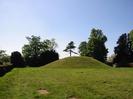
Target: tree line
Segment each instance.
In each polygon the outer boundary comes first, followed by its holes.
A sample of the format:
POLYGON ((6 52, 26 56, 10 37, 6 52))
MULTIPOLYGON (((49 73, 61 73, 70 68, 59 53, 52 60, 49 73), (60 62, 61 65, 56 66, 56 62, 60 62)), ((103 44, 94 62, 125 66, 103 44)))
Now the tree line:
POLYGON ((26 37, 27 41, 28 39, 28 44, 25 44, 22 48, 22 55, 20 52, 16 51, 12 52, 10 58, 7 54, 6 55, 4 50, 2 50, 0 52, 0 59, 1 65, 8 62, 12 64, 15 67, 21 67, 30 66, 34 67, 37 66, 41 66, 47 64, 51 62, 59 59, 59 55, 56 51, 55 49, 57 46, 57 42, 56 44, 55 39, 50 39, 52 40, 47 39, 42 41, 41 40, 40 36, 36 36, 32 35, 31 37, 26 37))
MULTIPOLYGON (((114 54, 111 56, 107 58, 108 50, 108 49, 105 44, 107 41, 107 36, 105 35, 104 34, 102 30, 93 28, 91 31, 90 36, 89 36, 87 41, 82 41, 78 47, 80 56, 85 56, 92 57, 104 63, 106 63, 110 65, 121 66, 129 66, 133 61, 133 30, 128 33, 124 33, 119 37, 117 42, 115 43, 117 44, 115 48, 114 46, 114 54)), ((28 40, 28 43, 23 46, 22 49, 22 55, 20 52, 16 51, 12 52, 11 55, 12 56, 7 55, 4 50, 0 50, 0 65, 5 64, 11 64, 16 67, 35 66, 41 66, 49 63, 59 59, 59 55, 57 51, 55 50, 57 46, 57 44, 55 41, 55 39, 50 39, 52 40, 47 39, 42 41, 40 36, 35 36, 34 35, 25 38, 28 40)), ((69 52, 70 56, 72 56, 72 53, 77 54, 73 49, 77 48, 76 47, 73 41, 70 41, 64 50, 65 52, 69 52)))
POLYGON ((108 58, 112 61, 108 61, 107 58, 108 49, 106 48, 105 44, 107 40, 107 36, 104 35, 102 31, 103 30, 97 29, 92 29, 90 34, 90 38, 89 36, 88 41, 84 41, 80 43, 79 48, 79 52, 81 56, 87 56, 92 57, 102 62, 119 67, 124 67, 131 66, 133 61, 133 30, 132 30, 128 33, 124 33, 119 37, 117 43, 116 41, 117 46, 115 47, 114 48, 114 54, 110 57, 108 58))

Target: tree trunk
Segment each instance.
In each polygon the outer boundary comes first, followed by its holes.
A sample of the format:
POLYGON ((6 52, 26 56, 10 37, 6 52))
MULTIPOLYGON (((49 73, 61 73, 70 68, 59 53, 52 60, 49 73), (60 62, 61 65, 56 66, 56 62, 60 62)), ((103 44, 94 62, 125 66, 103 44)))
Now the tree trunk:
POLYGON ((70 49, 70 56, 71 58, 71 53, 72 51, 70 49))

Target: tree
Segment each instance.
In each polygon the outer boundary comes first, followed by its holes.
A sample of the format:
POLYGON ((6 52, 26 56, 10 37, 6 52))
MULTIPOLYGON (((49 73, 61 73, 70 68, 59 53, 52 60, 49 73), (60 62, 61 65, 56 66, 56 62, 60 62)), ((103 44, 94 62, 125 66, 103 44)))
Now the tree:
POLYGON ((133 51, 133 30, 131 30, 128 35, 129 37, 129 39, 131 43, 131 48, 133 51))
POLYGON ((31 37, 26 37, 27 41, 28 39, 28 44, 25 44, 22 49, 22 52, 26 61, 27 65, 32 66, 38 66, 40 65, 39 61, 40 62, 39 58, 40 59, 41 52, 42 53, 49 50, 49 51, 54 50, 57 46, 57 45, 54 39, 50 40, 47 39, 43 41, 42 42, 40 36, 36 36, 32 35, 31 37))
POLYGON ((87 53, 87 57, 88 56, 92 57, 102 62, 105 62, 107 57, 108 50, 105 45, 106 40, 107 42, 107 37, 103 34, 102 30, 98 29, 92 29, 89 40, 87 46, 87 51, 88 49, 87 53))
POLYGON ((8 55, 4 55, 6 56, 1 57, 0 62, 4 65, 10 65, 10 56, 8 55))
POLYGON ((87 50, 88 52, 87 47, 87 43, 88 42, 85 41, 81 42, 78 49, 79 49, 79 52, 81 56, 87 56, 87 50))
POLYGON ((69 44, 67 45, 65 50, 63 51, 68 52, 70 53, 70 57, 71 57, 71 53, 73 53, 71 52, 76 53, 72 50, 76 48, 76 46, 75 46, 73 41, 69 42, 71 43, 67 43, 69 44))
POLYGON ((43 65, 47 64, 54 61, 59 59, 59 57, 58 53, 54 50, 49 50, 51 51, 48 50, 46 51, 42 53, 41 52, 40 59, 40 64, 43 65))
POLYGON ((124 33, 124 34, 121 35, 118 40, 117 43, 118 44, 117 47, 114 48, 114 52, 116 55, 115 60, 114 58, 114 63, 118 65, 119 66, 126 66, 130 61, 131 63, 133 54, 131 46, 132 46, 130 39, 129 34, 124 33))
POLYGON ((1 65, 6 64, 10 62, 10 59, 8 55, 7 55, 5 50, 0 50, 0 63, 1 65))
POLYGON ((11 53, 11 62, 13 66, 18 67, 24 67, 25 65, 24 60, 20 52, 16 51, 15 51, 11 53))
POLYGON ((42 42, 45 44, 42 44, 46 46, 43 46, 47 48, 45 49, 51 51, 53 50, 58 46, 56 42, 55 43, 55 39, 52 39, 50 40, 47 39, 42 42))

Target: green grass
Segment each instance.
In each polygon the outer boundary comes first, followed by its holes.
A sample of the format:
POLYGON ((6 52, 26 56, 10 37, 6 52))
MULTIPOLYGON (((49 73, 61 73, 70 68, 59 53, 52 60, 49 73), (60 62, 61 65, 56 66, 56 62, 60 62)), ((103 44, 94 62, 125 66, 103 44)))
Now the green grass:
MULTIPOLYGON (((96 68, 97 66, 94 68, 66 68, 66 66, 63 68, 54 68, 54 69, 50 67, 30 68, 16 68, 11 71, 4 76, 0 78, 0 99, 68 99, 72 96, 77 98, 78 99, 133 99, 133 69, 131 68, 107 68, 106 69, 106 65, 102 64, 104 68, 96 68), (46 95, 42 95, 38 93, 38 89, 45 89, 50 93, 46 95)), ((82 62, 84 61, 83 59, 82 62)), ((90 67, 92 66, 87 66, 90 67)))
POLYGON ((67 57, 69 58, 65 58, 51 63, 45 66, 45 68, 109 68, 109 66, 105 65, 105 64, 98 61, 90 57, 67 57))

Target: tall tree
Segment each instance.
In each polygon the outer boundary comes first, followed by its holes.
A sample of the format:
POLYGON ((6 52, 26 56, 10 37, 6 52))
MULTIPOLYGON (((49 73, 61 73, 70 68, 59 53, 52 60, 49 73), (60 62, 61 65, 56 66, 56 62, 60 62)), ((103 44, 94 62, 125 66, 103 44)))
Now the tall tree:
POLYGON ((107 57, 108 49, 106 48, 105 43, 107 41, 107 37, 103 34, 102 30, 98 29, 92 29, 91 32, 90 37, 88 43, 88 49, 87 47, 88 50, 87 54, 88 52, 88 56, 90 56, 102 62, 105 62, 107 57))
POLYGON ((72 53, 73 53, 77 54, 72 50, 76 48, 76 46, 75 46, 73 41, 72 41, 67 44, 69 45, 67 45, 65 50, 63 51, 71 53, 70 54, 70 58, 72 53))
POLYGON ((117 43, 118 44, 117 47, 115 47, 114 51, 116 55, 115 60, 114 58, 114 63, 115 63, 119 66, 126 66, 128 62, 129 63, 131 60, 132 62, 132 52, 133 54, 131 47, 132 46, 131 43, 130 39, 129 34, 124 33, 124 34, 121 35, 118 40, 117 43))
POLYGON ((87 51, 88 53, 87 47, 87 43, 88 42, 85 41, 81 42, 78 49, 79 49, 79 52, 81 56, 87 56, 87 51))

